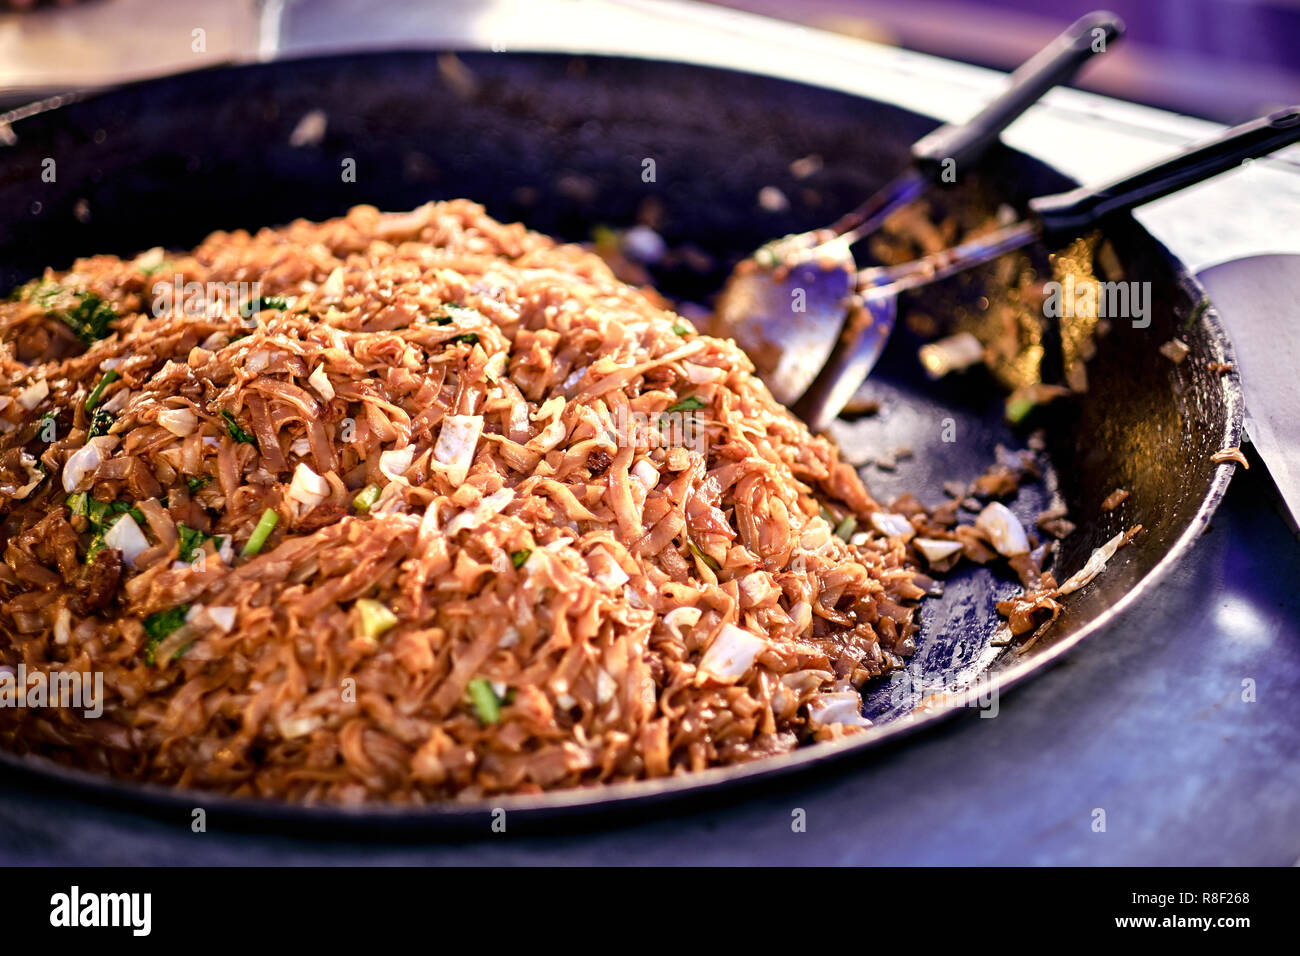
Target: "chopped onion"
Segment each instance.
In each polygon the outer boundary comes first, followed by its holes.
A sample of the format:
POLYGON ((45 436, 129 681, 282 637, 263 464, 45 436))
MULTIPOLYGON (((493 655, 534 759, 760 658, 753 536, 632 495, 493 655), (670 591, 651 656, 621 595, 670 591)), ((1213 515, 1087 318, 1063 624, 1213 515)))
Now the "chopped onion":
POLYGON ((720 382, 726 378, 728 372, 724 369, 686 362, 683 363, 686 374, 687 381, 692 384, 706 384, 720 382))
POLYGON ((229 633, 235 624, 236 611, 234 607, 226 606, 211 606, 206 609, 206 616, 212 624, 224 633, 229 633))
POLYGON ((156 246, 139 254, 133 263, 138 269, 149 272, 157 270, 163 263, 165 259, 165 250, 160 246, 156 246))
POLYGON ((191 409, 187 408, 167 409, 160 412, 157 417, 157 423, 178 437, 186 437, 193 433, 197 427, 198 423, 197 417, 191 409))
POLYGON ((25 409, 29 411, 37 407, 49 394, 49 386, 45 379, 40 379, 18 393, 16 399, 25 409))
POLYGON ((699 621, 702 615, 701 608, 688 606, 682 606, 673 609, 663 616, 663 622, 678 639, 682 637, 681 631, 683 627, 694 627, 699 621))
POLYGON ((1058 590, 1061 595, 1067 595, 1077 590, 1090 582, 1104 569, 1108 561, 1125 541, 1128 532, 1121 532, 1100 547, 1093 550, 1089 558, 1083 567, 1061 584, 1058 590))
POLYGON ((99 436, 89 440, 86 445, 68 457, 62 469, 62 481, 65 492, 73 493, 84 490, 89 483, 89 479, 107 456, 117 444, 119 439, 115 436, 99 436))
POLYGON ((529 450, 540 453, 548 452, 560 444, 568 433, 561 416, 565 406, 565 400, 559 396, 548 400, 534 413, 530 417, 535 421, 551 420, 540 432, 525 444, 529 450))
POLYGON ((402 479, 406 471, 410 468, 414 455, 414 449, 411 445, 405 448, 386 451, 381 453, 379 461, 379 471, 392 482, 402 479))
POLYGON ((755 658, 767 646, 762 639, 733 624, 725 623, 705 653, 699 665, 699 671, 725 683, 734 683, 749 669, 755 658))
POLYGON ((28 483, 13 492, 13 497, 19 500, 24 499, 43 481, 46 476, 38 467, 38 461, 34 456, 24 450, 20 452, 20 463, 26 471, 28 476, 28 483))
POLYGON ((69 609, 66 605, 61 605, 56 612, 53 630, 55 645, 65 645, 69 643, 71 635, 71 621, 69 609))
POLYGON ((873 512, 870 517, 873 528, 879 533, 888 537, 902 537, 905 541, 911 539, 915 531, 909 520, 903 515, 881 512, 873 512))
POLYGON ((311 374, 308 379, 309 384, 327 401, 332 400, 336 394, 331 381, 325 371, 323 362, 311 374))
POLYGON ((983 346, 979 339, 969 332, 960 332, 925 345, 919 349, 918 356, 928 376, 932 379, 939 379, 953 371, 964 369, 982 361, 984 351, 983 346))
POLYGON ((443 420, 438 439, 434 449, 434 456, 437 461, 448 467, 448 478, 454 486, 462 483, 467 475, 483 428, 482 416, 468 415, 448 415, 443 420))
POLYGON ((329 482, 315 472, 305 463, 298 463, 287 492, 287 497, 301 504, 306 508, 311 508, 329 499, 331 491, 329 482))
POLYGON ((1008 508, 999 502, 992 502, 984 508, 975 521, 975 527, 988 537, 996 550, 1004 556, 1009 557, 1028 553, 1030 549, 1028 538, 1020 522, 1008 508))
POLYGON ((806 633, 812 625, 812 611, 810 603, 806 601, 798 601, 790 607, 789 614, 794 626, 794 635, 800 635, 806 633))
POLYGON ((514 499, 514 492, 509 488, 503 488, 493 494, 482 499, 479 504, 456 515, 447 524, 444 533, 448 538, 462 531, 476 528, 488 519, 502 511, 514 499))
POLYGON ((320 288, 320 291, 325 298, 334 300, 341 299, 345 292, 343 267, 335 267, 320 288))
POLYGON ((150 546, 140 528, 130 514, 123 514, 112 526, 104 536, 104 544, 106 548, 120 551, 127 566, 134 566, 134 560, 150 546))
POLYGON ((962 550, 963 546, 960 542, 940 539, 917 538, 914 543, 929 563, 933 564, 941 561, 962 550))
POLYGON ((604 547, 594 548, 588 558, 589 563, 592 567, 593 578, 602 585, 610 589, 619 589, 631 579, 604 547))
POLYGON ((597 669, 596 689, 597 701, 598 705, 604 705, 613 700, 618 688, 618 682, 603 669, 597 669))
POLYGON ((120 412, 127 406, 131 399, 133 394, 129 389, 123 388, 115 392, 107 399, 102 402, 99 407, 115 414, 120 412))
POLYGON ((631 470, 631 476, 641 484, 647 494, 656 487, 660 479, 660 473, 648 459, 642 458, 631 470))
POLYGON ((281 735, 287 739, 293 739, 307 735, 324 724, 323 718, 318 715, 305 715, 307 716, 295 717, 281 720, 279 724, 281 735))
POLYGON ((822 695, 811 701, 808 706, 808 714, 810 721, 816 724, 827 725, 837 723, 862 727, 872 727, 872 722, 861 714, 862 700, 858 693, 851 691, 839 691, 822 695))
POLYGON ((373 516, 380 516, 403 513, 405 508, 405 489, 411 486, 404 478, 399 477, 385 486, 368 509, 368 513, 373 516))

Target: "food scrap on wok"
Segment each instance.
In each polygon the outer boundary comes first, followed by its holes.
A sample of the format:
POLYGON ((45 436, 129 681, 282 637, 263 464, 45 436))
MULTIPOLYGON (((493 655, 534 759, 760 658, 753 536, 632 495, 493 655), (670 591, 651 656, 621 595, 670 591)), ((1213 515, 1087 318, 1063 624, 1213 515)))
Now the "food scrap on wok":
POLYGON ((1039 571, 1030 536, 997 498, 1013 492, 1020 473, 1004 464, 957 497, 983 496, 975 523, 958 523, 959 498, 929 512, 913 497, 878 503, 825 437, 814 436, 772 398, 736 345, 709 337, 616 278, 594 254, 491 219, 475 204, 455 200, 394 215, 359 206, 339 220, 212 235, 192 252, 90 257, 28 284, 0 308, 0 549, 0 662, 7 670, 103 672, 105 701, 98 720, 72 708, 0 708, 0 743, 124 778, 297 801, 428 801, 651 778, 760 758, 865 727, 858 687, 899 667, 914 648, 917 602, 957 560, 1007 557, 1031 592, 1006 611, 1019 634, 1055 614, 1055 582, 1039 571), (255 293, 212 296, 256 280, 255 293))

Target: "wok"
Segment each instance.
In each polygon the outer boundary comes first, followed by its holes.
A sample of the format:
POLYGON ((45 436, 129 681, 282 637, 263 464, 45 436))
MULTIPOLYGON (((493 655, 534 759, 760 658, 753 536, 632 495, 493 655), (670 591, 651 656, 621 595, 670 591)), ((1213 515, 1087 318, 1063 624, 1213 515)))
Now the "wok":
MULTIPOLYGON (((654 280, 672 298, 701 301, 716 291, 734 261, 769 238, 815 227, 858 203, 906 161, 908 145, 937 124, 930 118, 837 91, 710 67, 601 56, 398 51, 335 56, 202 71, 51 101, 12 115, 0 156, 0 292, 79 255, 191 246, 213 229, 249 228, 338 215, 359 202, 397 211, 439 198, 470 197, 496 217, 569 239, 586 240, 595 225, 629 226, 648 196, 662 204, 661 233, 670 246, 691 242, 712 258, 704 269, 665 269, 654 280), (324 113, 327 126, 319 142, 291 145, 291 133, 312 110, 324 113), (823 168, 806 182, 793 179, 791 161, 816 153, 823 168), (755 197, 769 185, 791 198, 787 209, 761 208, 755 197), (57 162, 54 182, 41 178, 48 158, 57 162), (340 174, 348 159, 355 161, 355 182, 340 174), (653 159, 654 181, 642 177, 653 159)), ((35 786, 80 787, 94 799, 178 814, 200 804, 216 820, 255 825, 487 831, 494 808, 527 825, 643 809, 669 800, 697 799, 868 753, 1041 671, 1080 642, 1138 627, 1163 574, 1188 551, 1208 523, 1228 484, 1232 466, 1211 463, 1211 453, 1240 443, 1243 405, 1236 373, 1213 374, 1206 363, 1233 361, 1230 343, 1195 278, 1137 223, 1126 217, 1106 231, 1128 278, 1152 282, 1150 328, 1116 321, 1090 364, 1088 395, 1057 406, 1048 433, 1043 482, 1025 486, 1011 507, 1027 523, 1053 500, 1065 501, 1078 525, 1051 565, 1059 580, 1081 567, 1093 549, 1135 522, 1145 529, 1090 586, 1071 596, 1054 628, 1026 654, 988 645, 998 621, 992 604, 1019 589, 1011 579, 985 568, 965 569, 949 578, 943 598, 924 601, 918 650, 903 672, 865 687, 865 712, 877 725, 863 734, 762 761, 657 781, 422 807, 302 807, 123 783, 59 766, 48 759, 0 752, 7 768, 36 775, 35 786), (1191 358, 1175 365, 1156 350, 1176 334, 1191 347, 1191 358), (1099 505, 1118 486, 1132 493, 1121 509, 1105 514, 1099 505), (919 709, 920 701, 946 689, 947 704, 919 709)), ((835 434, 850 460, 869 449, 911 447, 915 455, 892 473, 872 468, 863 473, 878 499, 914 489, 931 506, 942 500, 942 482, 973 479, 991 463, 996 444, 1023 448, 1024 438, 1004 424, 1001 391, 978 373, 936 383, 925 380, 914 354, 919 340, 899 329, 868 384, 881 413, 838 425, 835 434), (958 441, 941 440, 950 418, 958 441)), ((1013 205, 1074 184, 1044 164, 999 145, 984 164, 988 173, 950 201, 1013 205)), ((946 286, 937 297, 974 294, 946 286)))

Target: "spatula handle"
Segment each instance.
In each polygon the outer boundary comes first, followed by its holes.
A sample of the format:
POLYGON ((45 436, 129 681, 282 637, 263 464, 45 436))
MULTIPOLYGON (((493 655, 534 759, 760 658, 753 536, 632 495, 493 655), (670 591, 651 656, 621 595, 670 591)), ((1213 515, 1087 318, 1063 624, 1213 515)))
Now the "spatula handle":
POLYGON ((1050 245, 1059 245, 1076 237, 1109 217, 1195 184, 1236 167, 1246 160, 1261 157, 1300 140, 1300 107, 1290 107, 1230 129, 1174 157, 1100 187, 1083 188, 1031 200, 1029 209, 1038 219, 1044 240, 1050 245))
POLYGON ((966 164, 973 163, 996 142, 1001 132, 1053 87, 1069 81, 1084 63, 1123 34, 1123 22, 1114 14, 1104 11, 1095 11, 1080 18, 1048 45, 1012 73, 1008 87, 973 118, 965 123, 943 125, 916 142, 912 148, 913 162, 930 181, 938 182, 945 168, 945 161, 954 161, 959 174, 966 164))

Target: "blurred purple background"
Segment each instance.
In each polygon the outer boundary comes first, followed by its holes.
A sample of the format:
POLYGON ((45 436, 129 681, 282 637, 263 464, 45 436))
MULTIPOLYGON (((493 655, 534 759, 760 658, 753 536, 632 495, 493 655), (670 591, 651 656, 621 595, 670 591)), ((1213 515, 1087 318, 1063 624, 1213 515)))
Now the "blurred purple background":
POLYGON ((1300 0, 1115 0, 1091 3, 1082 0, 840 0, 718 0, 722 5, 889 43, 911 49, 1007 70, 1023 61, 1065 25, 1090 9, 1105 8, 1121 15, 1129 29, 1121 46, 1086 70, 1079 85, 1109 95, 1225 122, 1239 121, 1283 105, 1300 103, 1300 0))

